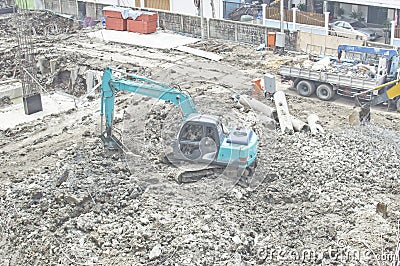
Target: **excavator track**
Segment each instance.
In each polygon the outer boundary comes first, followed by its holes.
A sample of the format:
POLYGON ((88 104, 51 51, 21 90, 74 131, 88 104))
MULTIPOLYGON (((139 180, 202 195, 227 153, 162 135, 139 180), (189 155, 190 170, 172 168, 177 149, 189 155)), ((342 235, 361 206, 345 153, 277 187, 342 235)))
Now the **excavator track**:
POLYGON ((238 184, 242 186, 247 186, 248 180, 254 173, 255 169, 257 165, 256 161, 250 166, 244 169, 238 167, 234 165, 223 166, 223 165, 214 164, 196 163, 188 161, 184 161, 177 159, 171 154, 167 155, 169 156, 165 156, 165 161, 169 164, 177 167, 175 172, 171 176, 176 182, 180 184, 191 183, 197 182, 203 179, 212 178, 217 178, 222 175, 230 178, 233 180, 237 180, 238 184))
POLYGON ((176 176, 175 179, 179 184, 196 182, 203 179, 208 178, 212 178, 212 177, 223 173, 225 168, 217 166, 216 167, 212 167, 204 169, 196 170, 187 170, 179 171, 176 176))

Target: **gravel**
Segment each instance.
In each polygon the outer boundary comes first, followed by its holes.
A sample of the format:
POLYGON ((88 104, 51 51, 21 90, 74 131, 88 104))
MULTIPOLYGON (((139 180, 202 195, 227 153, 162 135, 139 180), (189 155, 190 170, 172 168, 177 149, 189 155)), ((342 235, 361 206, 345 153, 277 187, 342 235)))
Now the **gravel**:
MULTIPOLYGON (((367 265, 390 264, 400 242, 398 229, 400 210, 398 114, 373 112, 372 125, 364 127, 348 127, 345 115, 352 109, 346 105, 289 95, 289 107, 293 115, 303 119, 311 113, 317 113, 327 133, 314 136, 304 133, 285 135, 263 125, 261 116, 248 110, 243 110, 231 100, 231 91, 226 89, 226 84, 240 92, 248 92, 251 79, 264 73, 268 61, 258 62, 261 53, 255 54, 253 47, 235 44, 211 42, 211 50, 227 56, 227 62, 213 63, 174 51, 158 51, 135 48, 139 56, 145 53, 152 59, 141 57, 143 61, 168 56, 170 61, 157 61, 161 67, 141 68, 133 64, 107 61, 101 55, 113 53, 122 46, 102 43, 98 58, 70 52, 60 54, 60 63, 67 68, 75 62, 98 69, 108 65, 116 65, 157 78, 157 73, 168 71, 160 65, 180 60, 179 66, 162 80, 173 79, 193 96, 201 112, 223 116, 224 125, 252 127, 260 138, 258 164, 254 178, 248 187, 237 185, 237 180, 218 175, 190 184, 177 184, 173 175, 179 170, 161 159, 167 141, 163 138, 172 134, 180 125, 179 114, 170 105, 123 93, 117 94, 116 109, 116 127, 120 129, 134 155, 129 156, 104 150, 98 137, 99 113, 98 93, 95 101, 61 114, 53 115, 0 132, 0 265, 15 265, 57 264, 64 265, 221 265, 273 265, 304 264, 367 265), (209 76, 216 77, 211 84, 206 82, 209 76)), ((79 40, 86 45, 92 41, 72 35, 71 41, 43 42, 46 49, 71 48, 77 50, 86 47, 89 54, 97 49, 86 46, 78 47, 73 43, 79 40)), ((280 63, 281 57, 263 52, 271 61, 280 63)), ((200 47, 208 44, 201 41, 200 47)))

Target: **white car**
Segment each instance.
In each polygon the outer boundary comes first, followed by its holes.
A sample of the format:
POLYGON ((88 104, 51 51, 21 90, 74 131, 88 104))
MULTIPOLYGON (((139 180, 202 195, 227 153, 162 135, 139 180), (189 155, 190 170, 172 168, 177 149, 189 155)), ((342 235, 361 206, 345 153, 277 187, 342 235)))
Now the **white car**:
POLYGON ((356 20, 351 22, 343 21, 337 21, 333 23, 330 24, 331 35, 335 35, 345 37, 371 41, 377 39, 379 36, 376 31, 370 28, 369 28, 363 23, 359 21, 356 20))

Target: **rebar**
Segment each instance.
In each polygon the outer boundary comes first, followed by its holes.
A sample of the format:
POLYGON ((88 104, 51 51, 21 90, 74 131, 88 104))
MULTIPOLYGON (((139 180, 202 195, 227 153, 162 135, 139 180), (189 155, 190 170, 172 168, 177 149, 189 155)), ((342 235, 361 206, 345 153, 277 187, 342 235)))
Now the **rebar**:
POLYGON ((32 35, 30 10, 28 8, 27 0, 18 0, 18 10, 15 14, 14 18, 16 22, 17 28, 18 52, 17 54, 18 58, 18 63, 20 71, 20 75, 23 91, 23 96, 29 96, 38 93, 40 90, 37 83, 35 81, 37 78, 37 73, 35 56, 36 54, 34 47, 32 35))

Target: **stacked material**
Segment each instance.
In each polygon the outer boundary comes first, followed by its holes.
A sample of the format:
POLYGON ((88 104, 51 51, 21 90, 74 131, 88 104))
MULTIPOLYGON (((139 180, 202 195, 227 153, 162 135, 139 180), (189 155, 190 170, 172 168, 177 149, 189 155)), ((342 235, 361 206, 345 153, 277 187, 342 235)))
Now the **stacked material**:
POLYGON ((308 59, 308 57, 300 56, 295 58, 289 62, 287 64, 297 68, 305 69, 313 71, 320 71, 338 74, 345 76, 366 79, 375 79, 377 71, 376 68, 378 67, 360 63, 355 63, 339 61, 335 59, 329 57, 325 57, 317 61, 313 61, 308 59))
POLYGON ((158 17, 156 13, 146 12, 144 12, 135 19, 128 19, 127 22, 127 30, 131 32, 136 32, 144 34, 148 34, 151 33, 156 32, 157 20, 158 17))
POLYGON ((125 8, 112 6, 108 6, 104 8, 103 7, 104 15, 106 18, 106 29, 112 30, 125 31, 135 32, 145 34, 156 32, 157 20, 158 16, 157 13, 137 11, 135 11, 129 8, 125 8))
POLYGON ((106 7, 104 8, 103 8, 105 19, 106 17, 106 29, 112 30, 125 31, 126 31, 127 27, 127 16, 130 9, 126 8, 116 7, 106 7))

